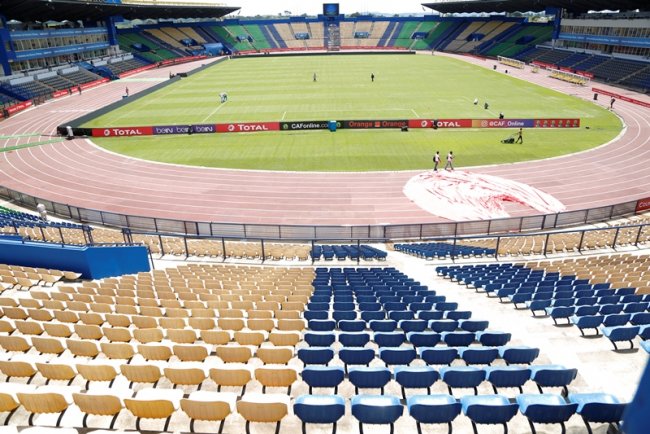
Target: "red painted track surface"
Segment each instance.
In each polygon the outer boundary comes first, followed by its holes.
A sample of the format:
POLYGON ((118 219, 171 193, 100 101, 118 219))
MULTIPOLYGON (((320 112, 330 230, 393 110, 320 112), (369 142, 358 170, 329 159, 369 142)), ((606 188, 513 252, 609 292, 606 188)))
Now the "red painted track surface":
MULTIPOLYGON (((77 139, 0 153, 0 185, 37 197, 75 206, 124 214, 185 220, 236 223, 320 225, 404 224, 440 222, 445 220, 425 212, 402 194, 403 185, 417 172, 317 173, 247 171, 176 166, 137 160, 104 151, 87 140, 77 139)), ((548 160, 470 169, 529 184, 555 196, 571 210, 590 208, 639 199, 650 194, 650 109, 617 100, 615 111, 628 125, 620 138, 612 143, 587 152, 548 160)), ((47 103, 0 122, 0 137, 42 133, 0 140, 0 146, 7 147, 52 139, 56 126, 118 100, 124 91, 124 83, 117 81, 68 97, 47 103)), ((588 100, 593 96, 590 90, 526 71, 514 70, 510 74, 588 100)), ((206 61, 142 73, 137 78, 167 78, 170 70, 177 72, 194 69, 206 61)), ((157 83, 153 80, 128 83, 131 95, 157 83)), ((522 207, 510 207, 511 215, 534 215, 536 211, 522 207)), ((600 87, 647 101, 649 97, 598 84, 600 87)), ((463 59, 491 69, 494 62, 468 58, 463 59)), ((608 104, 609 98, 601 97, 599 104, 608 104)))

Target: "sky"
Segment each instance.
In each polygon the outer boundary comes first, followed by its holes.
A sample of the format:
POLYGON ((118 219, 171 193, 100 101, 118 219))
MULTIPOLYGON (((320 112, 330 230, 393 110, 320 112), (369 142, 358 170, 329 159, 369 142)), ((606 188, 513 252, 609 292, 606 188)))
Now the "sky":
POLYGON ((241 16, 267 15, 285 13, 285 11, 290 11, 292 15, 301 15, 305 13, 309 15, 314 15, 322 13, 322 4, 326 2, 336 3, 340 3, 340 13, 345 14, 372 12, 377 12, 390 14, 403 13, 416 13, 420 14, 431 13, 429 8, 426 13, 420 4, 427 0, 420 1, 410 0, 338 0, 321 1, 307 0, 218 0, 218 2, 235 7, 241 7, 241 16))

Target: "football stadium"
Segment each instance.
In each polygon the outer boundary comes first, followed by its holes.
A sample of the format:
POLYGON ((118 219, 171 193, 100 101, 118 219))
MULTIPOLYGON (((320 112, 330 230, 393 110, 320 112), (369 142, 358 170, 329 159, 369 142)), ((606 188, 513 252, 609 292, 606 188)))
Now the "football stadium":
POLYGON ((320 3, 316 13, 268 13, 264 8, 202 0, 2 0, 0 7, 0 257, 0 433, 347 433, 647 433, 650 413, 650 108, 650 6, 642 0, 441 0, 382 11, 383 2, 320 3))

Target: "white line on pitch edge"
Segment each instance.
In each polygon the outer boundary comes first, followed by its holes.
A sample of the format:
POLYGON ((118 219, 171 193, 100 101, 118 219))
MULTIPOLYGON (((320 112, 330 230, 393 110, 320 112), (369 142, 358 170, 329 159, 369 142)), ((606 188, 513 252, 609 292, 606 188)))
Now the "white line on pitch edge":
POLYGON ((413 109, 411 109, 411 110, 416 117, 417 118, 419 118, 419 116, 417 112, 413 109))
POLYGON ((286 113, 288 112, 284 111, 281 119, 283 122, 286 116, 286 113))
POLYGON ((222 103, 205 118, 200 122, 204 122, 212 116, 223 107, 224 103, 222 103))

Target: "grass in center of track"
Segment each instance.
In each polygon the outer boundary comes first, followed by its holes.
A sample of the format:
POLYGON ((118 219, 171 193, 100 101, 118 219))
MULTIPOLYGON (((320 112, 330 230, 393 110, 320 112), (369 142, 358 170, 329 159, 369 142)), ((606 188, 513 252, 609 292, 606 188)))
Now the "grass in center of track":
POLYGON ((583 123, 580 129, 529 129, 524 132, 524 145, 506 145, 499 142, 515 131, 498 129, 446 130, 355 130, 275 132, 95 139, 99 145, 116 152, 148 160, 200 166, 251 169, 312 171, 357 171, 424 169, 431 167, 431 156, 437 149, 443 154, 452 149, 457 156, 456 164, 462 166, 502 163, 543 158, 571 153, 597 146, 614 138, 622 127, 615 115, 591 103, 454 59, 419 55, 332 56, 277 57, 229 60, 191 76, 89 122, 85 126, 96 127, 245 122, 367 119, 452 118, 496 118, 501 111, 507 118, 581 118, 583 123), (220 92, 228 92, 229 100, 224 105, 219 102, 220 92), (475 97, 481 101, 479 105, 472 104, 475 97), (482 107, 488 101, 489 109, 482 107))

